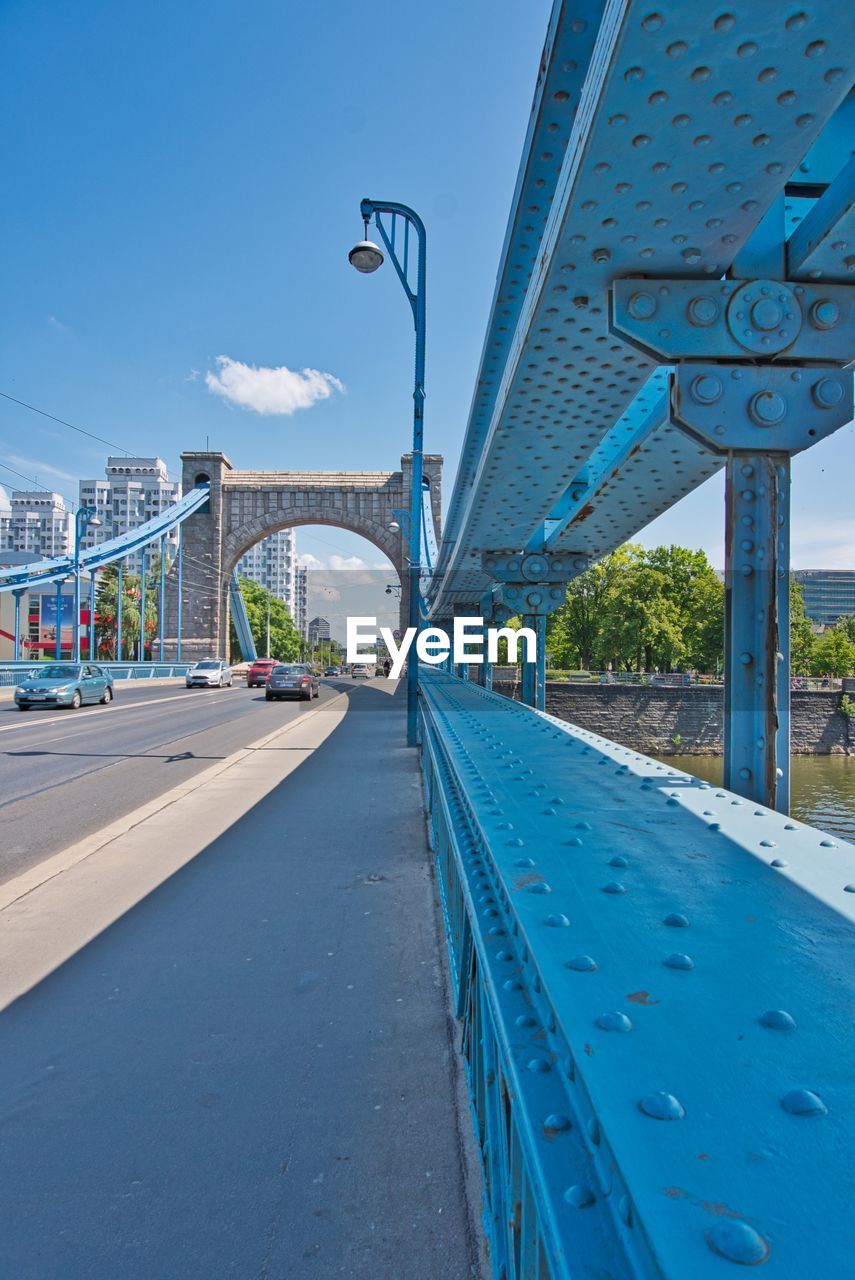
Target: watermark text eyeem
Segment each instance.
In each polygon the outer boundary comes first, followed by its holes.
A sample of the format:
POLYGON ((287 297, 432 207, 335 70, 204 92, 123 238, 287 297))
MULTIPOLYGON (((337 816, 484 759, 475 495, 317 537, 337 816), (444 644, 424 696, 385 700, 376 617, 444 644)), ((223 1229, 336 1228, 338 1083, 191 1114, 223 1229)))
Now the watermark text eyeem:
POLYGON ((498 662, 499 640, 506 639, 508 651, 507 661, 513 665, 518 661, 519 645, 524 642, 523 661, 536 661, 536 634, 531 628, 487 627, 483 618, 458 616, 454 619, 451 638, 445 629, 437 626, 426 627, 417 634, 415 628, 409 627, 397 641, 396 633, 388 627, 377 627, 377 617, 347 617, 346 632, 346 656, 348 664, 377 663, 376 643, 381 639, 391 658, 390 679, 399 677, 414 641, 420 661, 439 666, 451 657, 453 664, 481 664, 486 660, 489 664, 498 662))

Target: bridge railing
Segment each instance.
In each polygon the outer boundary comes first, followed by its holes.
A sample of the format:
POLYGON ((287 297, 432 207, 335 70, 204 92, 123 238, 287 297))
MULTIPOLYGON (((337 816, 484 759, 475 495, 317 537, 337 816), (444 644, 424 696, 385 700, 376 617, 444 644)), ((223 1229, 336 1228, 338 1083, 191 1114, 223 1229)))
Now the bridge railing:
POLYGON ((855 1075, 853 1042, 844 1029, 855 999, 855 982, 842 945, 855 918, 855 846, 446 673, 432 672, 421 681, 421 724, 424 783, 484 1186, 486 1228, 494 1277, 572 1280, 582 1276, 716 1280, 730 1264, 759 1265, 772 1258, 774 1274, 794 1278, 809 1274, 811 1257, 822 1257, 824 1275, 845 1275, 849 1264, 843 1167, 855 1125, 844 1082, 855 1075), (818 1256, 815 1223, 823 1223, 818 1256))
MULTIPOLYGON (((193 664, 189 662, 149 662, 141 663, 121 662, 98 662, 97 665, 110 673, 114 681, 141 681, 158 679, 181 678, 193 664)), ((0 687, 14 686, 31 671, 37 671, 44 663, 23 661, 0 664, 0 687)), ((69 659, 62 659, 66 664, 69 659)))

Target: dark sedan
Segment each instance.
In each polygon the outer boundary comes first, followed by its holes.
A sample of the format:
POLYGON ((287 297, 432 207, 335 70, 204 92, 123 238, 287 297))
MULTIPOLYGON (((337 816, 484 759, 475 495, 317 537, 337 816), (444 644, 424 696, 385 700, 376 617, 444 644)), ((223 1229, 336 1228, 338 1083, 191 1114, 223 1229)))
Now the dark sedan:
POLYGON ((279 664, 273 668, 267 681, 265 697, 269 701, 285 698, 296 698, 310 700, 319 696, 319 680, 306 664, 294 664, 279 664))

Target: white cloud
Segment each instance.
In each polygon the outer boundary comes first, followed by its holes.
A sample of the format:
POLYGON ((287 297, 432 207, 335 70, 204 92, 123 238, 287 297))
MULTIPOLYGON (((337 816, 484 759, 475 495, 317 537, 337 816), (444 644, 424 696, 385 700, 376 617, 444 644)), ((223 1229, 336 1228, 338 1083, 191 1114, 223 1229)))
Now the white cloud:
POLYGON ((234 404, 262 415, 290 415, 298 410, 310 407, 318 401, 327 399, 334 391, 345 392, 344 384, 332 374, 308 368, 296 372, 284 366, 273 368, 251 366, 221 354, 217 359, 219 373, 209 372, 204 377, 209 390, 234 404))
POLYGON ((330 555, 324 559, 318 557, 311 553, 306 552, 298 554, 298 561, 300 565, 312 571, 367 570, 374 568, 388 570, 388 565, 379 565, 369 566, 365 560, 355 555, 345 556, 335 553, 330 555))

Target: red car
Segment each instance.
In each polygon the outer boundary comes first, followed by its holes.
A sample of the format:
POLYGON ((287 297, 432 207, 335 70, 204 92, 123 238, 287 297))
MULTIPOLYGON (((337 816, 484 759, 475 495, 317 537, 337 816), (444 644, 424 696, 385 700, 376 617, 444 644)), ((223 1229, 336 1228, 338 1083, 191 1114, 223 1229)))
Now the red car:
POLYGON ((254 660, 247 672, 246 682, 248 688, 265 687, 270 673, 277 664, 277 660, 270 658, 261 658, 254 660))

